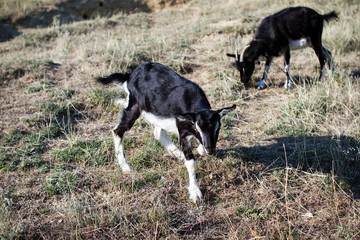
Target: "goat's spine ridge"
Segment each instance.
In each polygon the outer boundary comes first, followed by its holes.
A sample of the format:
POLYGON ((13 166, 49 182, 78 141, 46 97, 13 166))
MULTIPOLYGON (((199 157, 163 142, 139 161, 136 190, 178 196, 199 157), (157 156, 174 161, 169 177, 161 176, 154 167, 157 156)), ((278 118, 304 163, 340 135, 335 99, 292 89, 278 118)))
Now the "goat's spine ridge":
POLYGON ((127 81, 130 77, 131 74, 127 73, 123 74, 121 73, 114 73, 106 77, 99 77, 96 79, 99 83, 104 84, 108 84, 113 82, 122 84, 127 81))

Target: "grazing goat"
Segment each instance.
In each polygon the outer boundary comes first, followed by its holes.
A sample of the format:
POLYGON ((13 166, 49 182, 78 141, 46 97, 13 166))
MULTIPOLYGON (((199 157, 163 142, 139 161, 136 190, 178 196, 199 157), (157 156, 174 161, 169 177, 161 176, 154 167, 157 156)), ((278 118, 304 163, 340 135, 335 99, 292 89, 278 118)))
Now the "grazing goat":
POLYGON ((235 105, 217 110, 212 110, 203 90, 196 84, 179 75, 169 68, 158 63, 146 63, 137 67, 132 74, 123 74, 115 73, 105 78, 98 78, 98 83, 107 84, 114 81, 123 85, 128 94, 127 99, 127 104, 124 109, 119 115, 119 120, 112 132, 115 146, 115 150, 118 163, 124 172, 131 171, 131 167, 127 162, 124 155, 123 139, 124 133, 132 127, 136 119, 141 115, 149 123, 154 125, 154 134, 156 139, 159 140, 169 153, 184 161, 189 175, 189 188, 190 198, 195 202, 202 199, 202 194, 197 183, 195 172, 196 164, 194 156, 192 152, 191 139, 194 136, 200 144, 197 149, 200 154, 214 154, 216 149, 216 144, 221 124, 220 121, 221 117, 235 109, 235 105), (167 131, 177 133, 182 151, 179 150, 171 140, 167 137, 167 131))
POLYGON ((260 56, 266 57, 265 69, 262 80, 256 83, 256 89, 261 89, 265 87, 268 73, 270 66, 273 57, 283 55, 284 59, 284 69, 287 79, 286 78, 285 89, 293 88, 293 83, 291 79, 289 71, 290 67, 290 50, 308 47, 313 48, 320 62, 320 74, 319 81, 323 79, 325 60, 326 60, 330 69, 334 71, 334 65, 330 51, 322 46, 322 34, 324 21, 329 22, 330 20, 338 18, 337 14, 333 11, 322 16, 312 9, 305 7, 291 7, 269 16, 263 19, 255 34, 255 38, 243 49, 240 55, 236 51, 235 54, 226 54, 230 57, 236 57, 235 67, 240 71, 241 81, 245 84, 249 82, 255 67, 255 62, 257 62, 260 56))

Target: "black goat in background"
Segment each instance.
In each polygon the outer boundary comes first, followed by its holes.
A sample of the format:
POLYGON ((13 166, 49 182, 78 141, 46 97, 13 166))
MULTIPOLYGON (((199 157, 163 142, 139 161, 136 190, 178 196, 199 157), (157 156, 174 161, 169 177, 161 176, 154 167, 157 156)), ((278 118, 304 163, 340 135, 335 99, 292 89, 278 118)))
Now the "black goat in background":
POLYGON ((254 70, 256 61, 262 56, 266 57, 265 69, 262 80, 256 83, 256 89, 261 89, 265 87, 269 68, 273 57, 278 56, 284 56, 284 70, 287 77, 285 85, 286 90, 294 86, 289 73, 290 65, 290 50, 298 49, 308 47, 313 48, 320 62, 320 73, 319 80, 323 80, 325 60, 330 68, 334 72, 334 65, 331 52, 322 45, 322 34, 324 22, 329 22, 330 20, 337 19, 338 15, 333 11, 329 13, 322 15, 312 9, 305 7, 291 7, 269 16, 263 19, 255 34, 255 38, 243 49, 240 55, 236 52, 235 54, 227 54, 228 56, 236 58, 236 68, 240 71, 241 81, 244 83, 248 83, 254 70))

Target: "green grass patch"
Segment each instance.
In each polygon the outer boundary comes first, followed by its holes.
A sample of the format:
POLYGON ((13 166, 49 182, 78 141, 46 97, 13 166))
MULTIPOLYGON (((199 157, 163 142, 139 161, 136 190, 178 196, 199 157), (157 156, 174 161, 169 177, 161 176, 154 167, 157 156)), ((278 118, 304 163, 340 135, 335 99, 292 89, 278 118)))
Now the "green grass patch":
POLYGON ((112 142, 108 141, 95 140, 93 141, 77 141, 72 145, 62 149, 54 149, 51 154, 54 160, 67 163, 80 163, 84 165, 89 165, 94 166, 103 165, 109 162, 109 160, 112 160, 112 142))
POLYGON ((45 178, 44 182, 45 190, 48 194, 53 195, 63 194, 70 193, 78 186, 79 182, 78 177, 77 175, 73 173, 63 172, 55 172, 50 174, 45 178))
POLYGON ((139 171, 150 168, 153 168, 161 164, 160 162, 160 158, 166 153, 163 146, 162 146, 160 142, 154 139, 152 139, 147 141, 143 144, 139 150, 137 155, 132 159, 131 160, 132 166, 139 171))
POLYGON ((120 98, 124 100, 127 96, 124 90, 120 89, 111 90, 103 88, 101 89, 94 89, 90 92, 87 95, 88 100, 89 98, 90 106, 96 107, 94 106, 100 106, 106 111, 114 112, 118 112, 120 110, 121 106, 118 105, 120 104, 116 104, 116 100, 120 98))
POLYGON ((238 215, 253 218, 251 219, 257 220, 265 217, 262 215, 263 211, 262 209, 252 206, 248 206, 242 205, 236 207, 236 211, 238 215))
POLYGON ((47 150, 46 140, 58 134, 59 128, 53 127, 56 129, 49 128, 45 131, 40 132, 38 133, 34 132, 34 133, 21 132, 18 130, 13 130, 10 134, 5 136, 1 139, 0 152, 0 169, 4 171, 29 170, 29 169, 42 167, 46 168, 47 164, 41 160, 40 155, 47 150))
POLYGON ((143 174, 142 174, 135 179, 132 179, 132 181, 126 181, 123 186, 125 187, 126 191, 131 192, 135 192, 139 191, 144 188, 149 188, 156 185, 156 188, 161 178, 161 173, 155 170, 147 170, 149 171, 144 171, 143 174))

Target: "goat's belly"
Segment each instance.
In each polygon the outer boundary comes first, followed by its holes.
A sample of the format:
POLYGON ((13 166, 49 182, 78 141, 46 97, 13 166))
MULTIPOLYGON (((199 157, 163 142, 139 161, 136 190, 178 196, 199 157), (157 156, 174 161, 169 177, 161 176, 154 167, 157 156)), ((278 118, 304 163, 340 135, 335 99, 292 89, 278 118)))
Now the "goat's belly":
POLYGON ((148 112, 142 111, 141 115, 145 120, 147 122, 155 126, 163 129, 169 132, 172 132, 178 134, 178 130, 176 124, 176 119, 174 118, 166 118, 160 117, 148 112))
POLYGON ((306 38, 302 38, 302 39, 295 40, 291 40, 290 38, 289 42, 289 46, 291 50, 301 49, 302 48, 309 47, 311 44, 310 39, 306 38))

